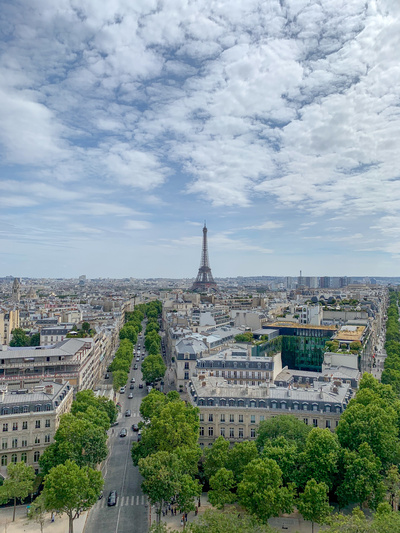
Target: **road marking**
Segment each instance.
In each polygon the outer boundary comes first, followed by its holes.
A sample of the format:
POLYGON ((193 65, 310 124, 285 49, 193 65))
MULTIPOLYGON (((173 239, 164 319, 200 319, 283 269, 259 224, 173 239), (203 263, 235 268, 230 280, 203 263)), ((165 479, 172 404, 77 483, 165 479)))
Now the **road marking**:
POLYGON ((131 505, 134 505, 134 501, 135 497, 133 495, 131 498, 131 505))
POLYGON ((137 496, 136 501, 136 505, 139 505, 139 496, 137 496))
POLYGON ((144 501, 144 495, 142 495, 142 504, 143 506, 145 502, 144 501))

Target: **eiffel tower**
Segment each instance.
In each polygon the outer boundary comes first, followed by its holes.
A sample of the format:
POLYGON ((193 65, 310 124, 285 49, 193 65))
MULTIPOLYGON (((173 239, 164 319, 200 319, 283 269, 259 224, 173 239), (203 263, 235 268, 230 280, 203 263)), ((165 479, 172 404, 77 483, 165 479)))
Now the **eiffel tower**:
POLYGON ((217 290, 217 285, 214 280, 211 271, 209 264, 208 255, 207 234, 207 230, 206 223, 204 223, 203 232, 203 238, 202 251, 201 262, 197 277, 192 287, 193 291, 201 292, 205 292, 209 290, 217 290))

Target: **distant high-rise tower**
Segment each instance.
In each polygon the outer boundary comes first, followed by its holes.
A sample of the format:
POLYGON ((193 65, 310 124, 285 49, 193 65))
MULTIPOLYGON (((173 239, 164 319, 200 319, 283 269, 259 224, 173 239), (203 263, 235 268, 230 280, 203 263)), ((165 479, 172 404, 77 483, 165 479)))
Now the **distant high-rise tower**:
POLYGON ((203 233, 202 253, 200 266, 197 277, 192 287, 193 291, 203 292, 209 290, 217 290, 217 285, 214 280, 211 271, 209 264, 208 254, 207 235, 207 228, 204 222, 203 233))

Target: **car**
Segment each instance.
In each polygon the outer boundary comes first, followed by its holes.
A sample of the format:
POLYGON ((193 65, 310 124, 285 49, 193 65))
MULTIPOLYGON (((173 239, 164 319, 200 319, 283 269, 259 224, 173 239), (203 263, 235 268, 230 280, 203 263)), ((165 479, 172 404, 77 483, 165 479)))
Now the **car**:
POLYGON ((140 357, 136 357, 136 362, 139 362, 140 361, 140 357))
POLYGON ((104 379, 109 379, 109 377, 110 377, 108 373, 106 373, 104 377, 104 379))
POLYGON ((132 399, 133 397, 133 393, 131 393, 128 395, 128 399, 132 399))
POLYGON ((132 383, 135 383, 135 378, 133 378, 129 381, 132 383))
POLYGON ((124 394, 125 392, 125 387, 121 387, 120 390, 120 394, 124 394))
POLYGON ((132 431, 136 431, 135 432, 139 431, 139 428, 137 424, 132 424, 132 431))
POLYGON ((130 417, 131 415, 131 411, 132 410, 128 409, 125 411, 125 417, 130 417))
POLYGON ((137 441, 140 442, 142 440, 142 436, 140 430, 138 433, 137 441))
POLYGON ((143 354, 142 359, 143 362, 145 358, 145 357, 143 354))
POLYGON ((116 506, 117 500, 117 492, 118 491, 114 490, 109 493, 107 505, 110 506, 116 506))
POLYGON ((153 388, 151 385, 147 387, 147 390, 149 394, 153 388))
POLYGON ((112 422, 111 427, 114 427, 118 425, 119 423, 117 421, 113 423, 112 422))
POLYGON ((126 428, 122 428, 119 435, 121 437, 126 437, 127 435, 127 430, 126 428))
POLYGON ((131 384, 130 386, 130 390, 133 390, 134 388, 134 384, 131 384))
POLYGON ((134 366, 134 370, 137 370, 138 368, 138 366, 135 362, 134 366))
POLYGON ((143 383, 140 383, 139 385, 139 389, 143 389, 143 383))

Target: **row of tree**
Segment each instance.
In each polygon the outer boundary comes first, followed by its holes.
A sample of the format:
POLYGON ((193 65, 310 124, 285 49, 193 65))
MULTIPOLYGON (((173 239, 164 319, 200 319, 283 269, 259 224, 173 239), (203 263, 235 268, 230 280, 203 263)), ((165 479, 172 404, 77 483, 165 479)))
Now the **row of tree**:
POLYGON ((389 295, 389 306, 387 312, 387 314, 385 348, 387 356, 384 363, 384 369, 381 377, 382 383, 390 384, 397 393, 400 394, 400 334, 399 311, 399 291, 390 290, 389 295))
POLYGON ((131 341, 125 338, 120 341, 119 347, 116 352, 113 360, 108 369, 113 373, 113 385, 114 391, 118 391, 122 387, 126 385, 132 361, 134 357, 133 350, 134 347, 131 341))
POLYGON ((161 353, 161 338, 159 334, 160 327, 158 322, 162 309, 162 305, 160 301, 156 300, 145 304, 145 314, 147 319, 144 344, 149 355, 146 357, 141 366, 143 382, 154 382, 163 378, 165 374, 166 368, 161 353))
POLYGON ((202 488, 196 476, 198 472, 198 463, 201 456, 201 450, 198 444, 199 423, 198 410, 180 399, 179 393, 175 391, 170 392, 166 395, 154 389, 142 400, 140 411, 143 420, 141 424, 142 438, 140 442, 135 442, 132 447, 132 458, 135 466, 139 465, 139 470, 143 478, 142 487, 143 492, 147 494, 151 504, 156 506, 159 523, 163 505, 174 500, 181 511, 185 513, 195 510, 196 500, 200 496, 202 488))
MULTIPOLYGON (((42 532, 46 512, 66 513, 69 519, 69 532, 73 532, 73 522, 81 512, 88 509, 97 501, 103 486, 102 473, 96 470, 97 465, 107 457, 106 431, 116 419, 117 413, 114 403, 101 397, 97 399, 92 390, 87 390, 78 393, 70 412, 62 415, 53 443, 45 451, 40 459, 41 473, 44 478, 43 491, 30 508, 30 516, 40 524, 42 532)), ((10 464, 7 469, 7 477, 0 489, 0 502, 14 501, 13 521, 14 519, 17 499, 23 500, 34 491, 35 474, 32 467, 21 462, 14 464, 10 464)))

